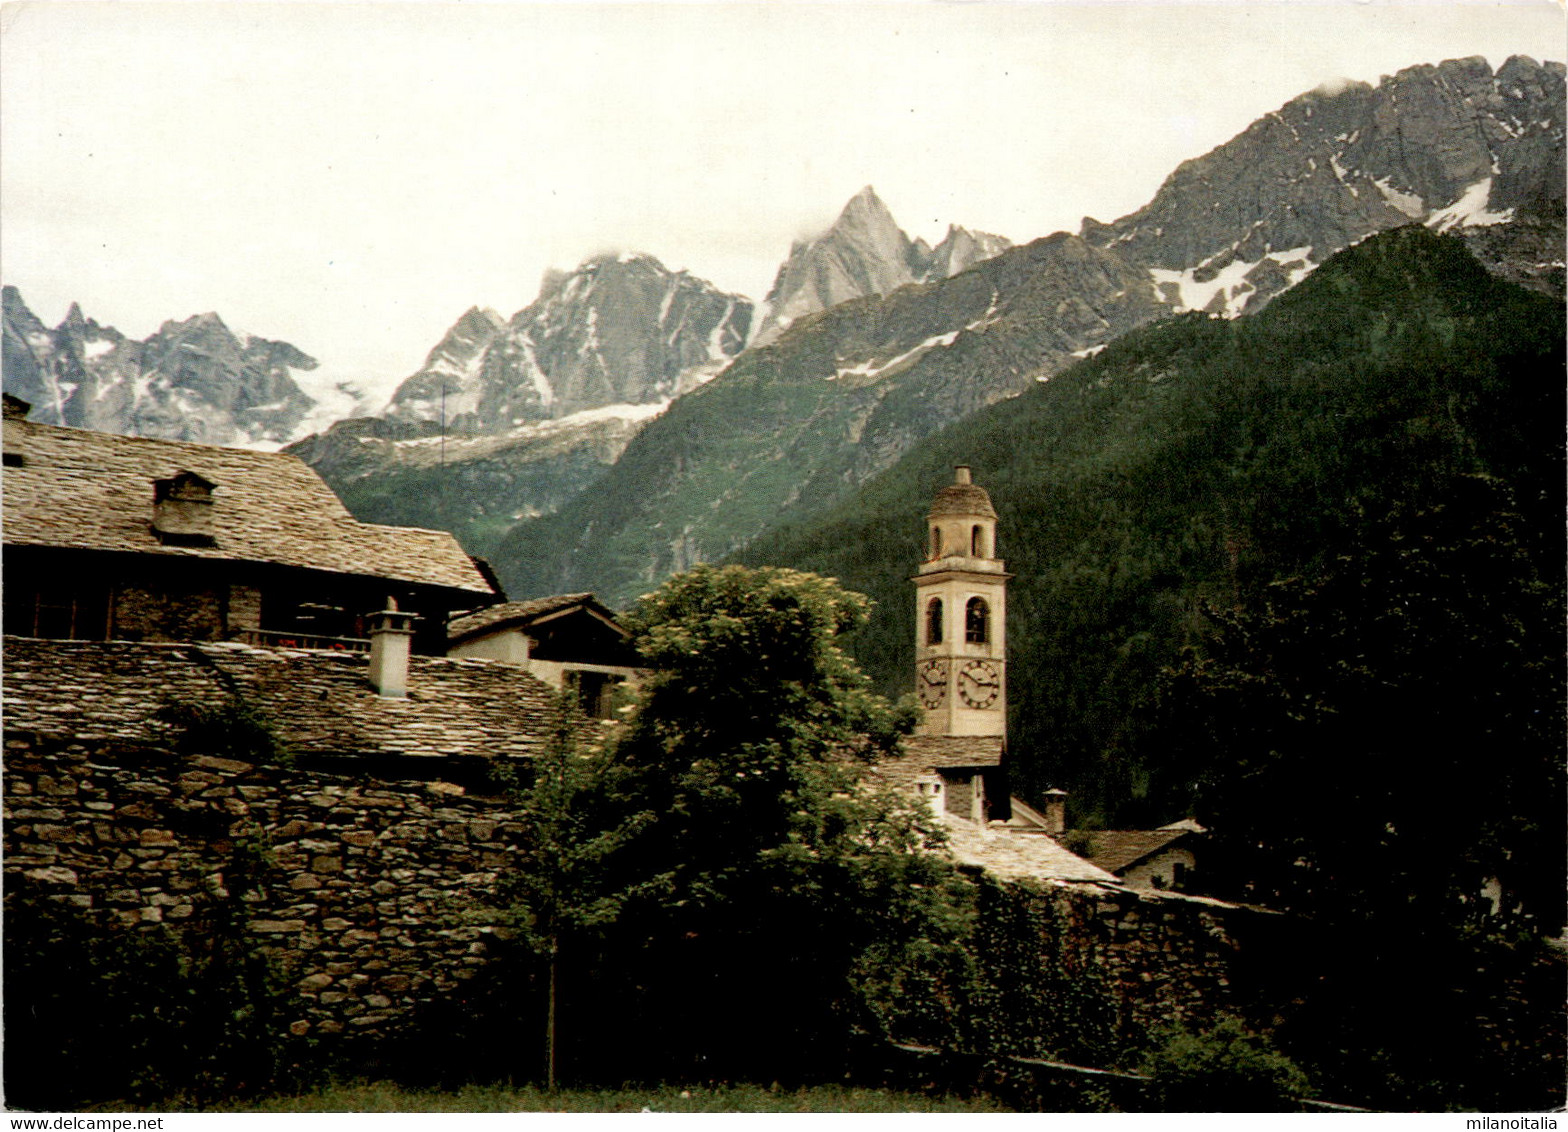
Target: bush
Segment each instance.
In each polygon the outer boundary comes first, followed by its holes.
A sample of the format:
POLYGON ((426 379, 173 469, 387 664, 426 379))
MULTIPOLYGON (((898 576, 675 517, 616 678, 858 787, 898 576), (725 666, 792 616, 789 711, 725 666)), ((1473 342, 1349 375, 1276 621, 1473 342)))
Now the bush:
POLYGON ((1225 1019, 1204 1033, 1170 1032, 1148 1054, 1142 1069, 1152 1078, 1148 1091, 1149 1106, 1153 1111, 1176 1112, 1234 1111, 1239 1112, 1294 1111, 1299 1107, 1295 1099, 1307 1089, 1306 1076, 1286 1057, 1275 1050, 1267 1037, 1248 1031, 1239 1019, 1225 1019))
POLYGON ((79 1111, 91 1104, 118 1101, 201 1108, 219 1098, 253 1095, 291 1079, 283 1048, 289 1040, 283 1009, 289 997, 285 980, 268 957, 248 947, 225 907, 202 930, 172 931, 165 927, 140 931, 108 929, 79 911, 23 891, 7 897, 4 924, 4 1084, 7 1107, 24 1110, 79 1111))

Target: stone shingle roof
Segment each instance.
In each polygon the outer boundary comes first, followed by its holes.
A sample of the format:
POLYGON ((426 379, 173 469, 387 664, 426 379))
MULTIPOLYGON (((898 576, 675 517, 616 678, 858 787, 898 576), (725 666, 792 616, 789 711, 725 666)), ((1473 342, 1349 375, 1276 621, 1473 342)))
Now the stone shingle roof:
POLYGON ((1078 856, 1043 834, 1022 832, 997 824, 983 830, 973 823, 953 815, 943 814, 943 825, 949 836, 948 848, 961 864, 980 866, 1003 880, 1029 879, 1077 883, 1093 883, 1122 888, 1122 882, 1103 867, 1078 856))
POLYGON ((220 704, 236 692, 265 715, 289 749, 313 755, 389 755, 413 757, 503 759, 535 755, 541 750, 555 718, 555 695, 548 685, 518 667, 480 660, 411 656, 406 700, 381 697, 369 687, 366 654, 260 649, 234 643, 198 644, 61 641, 7 637, 4 646, 3 710, 6 730, 65 736, 78 740, 158 744, 168 739, 168 726, 155 717, 169 703, 220 704))
POLYGON ((544 616, 581 605, 589 607, 613 624, 610 611, 598 603, 591 592, 542 597, 526 601, 501 603, 454 618, 448 625, 448 641, 454 644, 484 632, 503 628, 523 627, 544 616))
POLYGON ((6 421, 6 454, 20 453, 23 463, 6 467, 4 478, 4 542, 9 546, 44 546, 268 563, 464 590, 478 596, 495 594, 479 569, 448 532, 367 524, 356 521, 316 472, 292 455, 123 436, 12 419, 6 421), (189 470, 213 482, 213 546, 167 546, 150 530, 153 513, 153 481, 170 477, 189 470))
POLYGON ((1086 855, 1098 865, 1112 872, 1120 872, 1161 851, 1180 839, 1189 836, 1190 830, 1183 829, 1163 830, 1087 830, 1073 832, 1089 839, 1090 850, 1086 855))
POLYGON ((988 494, 982 487, 971 484, 955 484, 942 488, 934 497, 929 514, 930 518, 950 514, 994 518, 998 517, 988 494))
POLYGON ((999 736, 910 736, 903 741, 909 756, 930 767, 988 767, 1000 765, 1006 740, 999 736))

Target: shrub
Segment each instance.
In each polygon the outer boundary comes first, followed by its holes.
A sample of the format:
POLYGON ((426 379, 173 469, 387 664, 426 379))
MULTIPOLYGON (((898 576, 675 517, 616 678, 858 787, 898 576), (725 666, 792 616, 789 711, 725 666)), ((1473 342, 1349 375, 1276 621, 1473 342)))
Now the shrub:
POLYGON ((1224 1019, 1206 1032, 1169 1031, 1147 1056, 1143 1068, 1152 1079, 1147 1093, 1151 1108, 1157 1111, 1234 1111, 1243 1112, 1294 1111, 1298 1106, 1295 1100, 1307 1087, 1306 1077, 1287 1057, 1275 1050, 1267 1037, 1248 1031, 1239 1019, 1224 1019))

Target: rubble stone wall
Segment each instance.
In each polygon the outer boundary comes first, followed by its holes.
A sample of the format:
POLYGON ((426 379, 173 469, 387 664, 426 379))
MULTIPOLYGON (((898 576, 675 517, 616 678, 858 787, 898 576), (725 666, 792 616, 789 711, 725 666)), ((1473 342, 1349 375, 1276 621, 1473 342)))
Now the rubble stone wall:
POLYGON ((1121 1010, 1123 1025, 1139 1029, 1182 1023, 1206 1024, 1227 1011, 1244 1010, 1248 996, 1234 978, 1245 935, 1263 913, 1172 895, 1054 885, 1031 895, 1046 908, 1046 947, 1056 947, 1067 970, 1093 971, 1112 993, 1121 1010))
MULTIPOLYGON (((290 1029, 300 1036, 388 1032, 413 1006, 441 997, 478 972, 504 931, 485 900, 516 853, 512 840, 521 829, 505 801, 443 780, 385 780, 353 758, 331 769, 269 766, 120 743, 90 743, 11 732, 5 739, 4 864, 8 892, 32 889, 121 929, 201 923, 203 903, 227 894, 225 872, 244 856, 261 862, 262 884, 244 895, 251 940, 282 961, 298 992, 290 1029)), ((1238 950, 1229 912, 1194 901, 1086 886, 1046 886, 1015 889, 1043 911, 1031 919, 1040 961, 1093 975, 1115 993, 1126 1026, 1207 1018, 1230 1002, 1230 971, 1238 950)))
POLYGON ((82 744, 12 733, 6 736, 4 791, 4 868, 8 893, 30 887, 119 928, 199 922, 203 903, 226 893, 224 874, 241 854, 261 855, 263 883, 244 895, 251 938, 279 959, 296 982, 299 1003, 289 1028, 301 1035, 383 1030, 417 1003, 440 996, 479 970, 498 931, 484 901, 514 851, 508 841, 518 828, 504 802, 444 781, 379 781, 350 766, 340 773, 252 765, 227 758, 185 755, 115 744, 82 744))

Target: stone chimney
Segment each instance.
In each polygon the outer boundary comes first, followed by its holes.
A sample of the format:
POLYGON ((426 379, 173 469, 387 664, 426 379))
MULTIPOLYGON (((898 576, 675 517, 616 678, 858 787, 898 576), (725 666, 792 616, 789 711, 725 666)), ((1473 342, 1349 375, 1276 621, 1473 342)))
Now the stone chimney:
POLYGON ((954 469, 956 485, 970 485, 972 482, 971 466, 965 465, 956 465, 954 469))
POLYGON ((395 599, 389 597, 386 609, 377 614, 370 634, 369 681, 379 695, 390 698, 406 698, 414 614, 399 611, 395 599))
POLYGON ((154 515, 152 523, 153 533, 165 544, 187 546, 210 546, 215 544, 212 492, 216 485, 198 474, 182 469, 174 476, 154 481, 154 515))
POLYGON ((21 422, 25 421, 31 407, 29 403, 6 392, 3 396, 3 428, 4 438, 3 447, 4 467, 22 467, 25 462, 21 444, 23 428, 21 422))
POLYGON ((1053 837, 1061 834, 1066 831, 1065 808, 1068 793, 1054 788, 1045 792, 1044 816, 1046 821, 1046 832, 1053 837))

